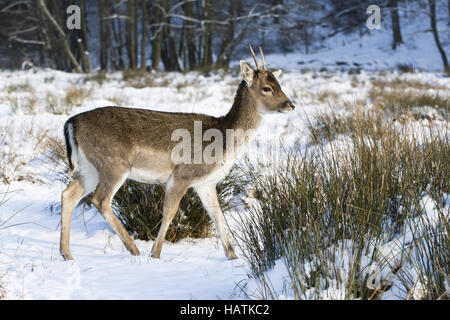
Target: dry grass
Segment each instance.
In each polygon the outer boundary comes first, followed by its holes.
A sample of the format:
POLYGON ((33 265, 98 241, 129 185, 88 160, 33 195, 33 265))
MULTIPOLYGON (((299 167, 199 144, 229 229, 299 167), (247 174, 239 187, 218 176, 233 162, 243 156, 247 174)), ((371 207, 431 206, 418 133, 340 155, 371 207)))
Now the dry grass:
POLYGON ((65 183, 68 184, 70 179, 68 173, 70 170, 70 166, 68 161, 66 148, 65 143, 61 137, 56 138, 52 136, 47 135, 45 140, 42 145, 42 153, 44 157, 44 161, 50 164, 55 170, 56 179, 65 183))
POLYGON ((450 273, 448 250, 443 249, 448 243, 449 230, 445 204, 446 196, 450 191, 450 169, 447 157, 450 151, 448 132, 429 131, 429 138, 424 141, 393 126, 391 121, 386 121, 383 110, 356 112, 341 119, 335 115, 322 115, 311 121, 317 144, 305 150, 291 150, 284 155, 272 175, 261 175, 258 167, 250 167, 251 185, 254 191, 254 199, 248 212, 242 212, 238 218, 239 229, 234 234, 240 241, 245 258, 252 267, 252 274, 260 286, 259 299, 277 299, 280 292, 276 292, 267 273, 279 259, 286 266, 289 277, 285 284, 286 292, 281 292, 297 299, 313 299, 324 298, 323 293, 330 289, 339 289, 345 299, 375 299, 394 285, 389 279, 397 277, 396 289, 410 297, 416 283, 420 281, 425 288, 420 298, 427 299, 445 299, 448 295, 445 282, 450 273), (379 248, 397 237, 401 243, 402 233, 407 226, 414 230, 415 240, 402 243, 403 260, 380 258, 379 248), (438 204, 439 221, 435 227, 428 225, 424 210, 419 204, 426 193, 438 204), (376 290, 367 285, 370 274, 370 265, 376 265, 385 271, 376 290), (334 140, 338 133, 345 135, 346 139, 334 140), (413 218, 425 220, 414 225, 413 218))
POLYGON ((444 118, 448 118, 448 113, 450 106, 450 98, 445 94, 446 88, 444 87, 435 86, 417 81, 408 81, 397 79, 392 81, 376 80, 372 80, 373 86, 369 92, 369 97, 377 107, 390 111, 398 115, 404 114, 412 110, 410 109, 427 107, 436 109, 444 118))
MULTIPOLYGON (((50 130, 36 127, 32 123, 28 124, 20 124, 10 123, 12 124, 0 128, 0 180, 5 184, 9 184, 13 181, 20 181, 25 180, 32 183, 43 182, 42 177, 32 169, 27 166, 29 162, 36 160, 46 160, 49 150, 54 150, 57 139, 50 134, 50 130), (23 152, 23 149, 32 149, 33 153, 27 152, 23 152)), ((58 150, 64 147, 60 141, 58 150)), ((56 163, 52 163, 53 167, 56 163)))
POLYGON ((82 106, 82 105, 85 101, 91 97, 93 91, 93 87, 88 88, 79 86, 80 85, 73 85, 69 87, 68 87, 64 98, 63 101, 66 105, 69 108, 82 106))
POLYGON ((32 115, 37 113, 37 112, 36 108, 38 103, 38 99, 32 94, 22 95, 24 94, 11 93, 13 94, 8 95, 6 99, 6 100, 10 105, 13 113, 15 114, 19 112, 19 110, 23 112, 24 114, 28 115, 32 115))
POLYGON ((0 276, 0 300, 1 300, 5 299, 6 295, 6 291, 2 285, 1 282, 2 284, 2 280, 3 276, 0 276))
POLYGON ((316 98, 319 102, 324 103, 334 103, 338 101, 339 96, 335 91, 329 90, 322 90, 317 94, 316 98))
POLYGON ((107 73, 104 72, 104 71, 100 71, 96 73, 92 73, 87 75, 83 78, 83 82, 86 83, 95 82, 99 84, 100 86, 103 85, 104 82, 108 80, 107 73))
POLYGON ((171 82, 166 78, 161 79, 157 79, 155 74, 140 70, 129 70, 127 71, 123 71, 122 75, 123 75, 122 79, 127 87, 133 87, 138 89, 150 87, 167 87, 171 82))
POLYGON ((416 72, 416 68, 411 64, 404 63, 400 63, 395 67, 402 73, 414 73, 416 72))
POLYGON ((444 86, 434 85, 436 84, 425 83, 418 80, 403 79, 399 77, 397 77, 392 80, 388 80, 380 78, 371 78, 371 82, 373 86, 381 88, 392 88, 397 90, 404 89, 409 89, 414 88, 412 89, 427 90, 431 89, 434 90, 448 90, 448 88, 444 86))
POLYGON ((66 102, 67 99, 61 99, 55 95, 50 92, 47 92, 45 96, 45 105, 46 111, 47 111, 56 115, 69 115, 73 109, 73 105, 66 102))
POLYGON ((34 92, 34 90, 32 86, 27 82, 19 84, 12 84, 8 86, 7 85, 6 92, 9 94, 20 92, 34 92))
POLYGON ((359 108, 353 108, 350 112, 343 116, 335 113, 331 110, 327 113, 323 113, 316 116, 308 122, 309 136, 309 140, 314 144, 319 144, 325 141, 331 141, 335 139, 340 135, 346 134, 353 137, 356 132, 366 134, 368 134, 374 130, 380 131, 384 125, 383 120, 383 113, 380 109, 372 110, 366 110, 359 108))

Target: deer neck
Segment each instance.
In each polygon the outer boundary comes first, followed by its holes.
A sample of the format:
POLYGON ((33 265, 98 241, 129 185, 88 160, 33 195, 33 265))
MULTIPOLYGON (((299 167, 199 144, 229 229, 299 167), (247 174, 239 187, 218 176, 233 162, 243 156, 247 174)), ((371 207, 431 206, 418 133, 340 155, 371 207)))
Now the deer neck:
POLYGON ((254 98, 251 94, 248 89, 247 83, 244 81, 242 81, 238 89, 235 97, 234 102, 228 114, 224 117, 225 129, 231 129, 238 130, 236 129, 249 130, 256 130, 259 126, 262 120, 262 116, 257 110, 256 106, 256 102, 254 98))

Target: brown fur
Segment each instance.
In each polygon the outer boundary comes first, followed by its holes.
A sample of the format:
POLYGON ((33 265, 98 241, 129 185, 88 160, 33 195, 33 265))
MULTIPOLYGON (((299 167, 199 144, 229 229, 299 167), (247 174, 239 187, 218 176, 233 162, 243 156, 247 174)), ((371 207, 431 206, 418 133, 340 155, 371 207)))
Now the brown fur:
MULTIPOLYGON (((133 241, 114 216, 110 205, 116 191, 131 174, 139 181, 153 183, 166 183, 166 191, 163 218, 159 233, 152 250, 153 257, 159 257, 166 232, 178 208, 179 203, 186 190, 190 187, 194 187, 217 226, 227 257, 231 259, 237 258, 225 232, 223 215, 218 204, 215 186, 224 175, 229 168, 229 164, 220 174, 215 174, 223 164, 174 164, 171 160, 171 151, 179 141, 171 141, 172 132, 177 129, 187 129, 194 140, 194 121, 202 121, 202 135, 207 129, 219 129, 224 138, 224 153, 226 158, 226 129, 257 129, 262 119, 263 113, 293 110, 293 106, 270 71, 257 70, 253 72, 247 64, 245 71, 253 77, 242 82, 237 91, 233 105, 228 114, 222 117, 214 117, 200 114, 160 112, 150 110, 115 107, 100 108, 74 116, 67 121, 66 126, 72 125, 74 145, 70 142, 68 130, 66 130, 69 157, 72 152, 82 152, 98 174, 98 183, 95 190, 92 202, 102 214, 132 254, 140 254, 133 241), (145 170, 150 170, 153 175, 151 179, 145 176, 145 170), (266 87, 270 87, 270 92, 264 91, 266 87)), ((73 209, 82 197, 91 192, 88 181, 90 177, 80 170, 80 174, 62 194, 61 253, 65 259, 71 259, 69 248, 70 221, 73 209)), ((210 143, 203 141, 203 148, 210 143)))

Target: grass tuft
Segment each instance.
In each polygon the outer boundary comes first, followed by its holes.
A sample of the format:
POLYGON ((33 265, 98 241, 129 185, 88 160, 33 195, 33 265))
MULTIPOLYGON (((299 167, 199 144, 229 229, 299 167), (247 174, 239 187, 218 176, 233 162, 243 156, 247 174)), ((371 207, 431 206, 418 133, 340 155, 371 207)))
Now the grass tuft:
POLYGON ((234 233, 259 287, 258 298, 277 299, 282 295, 299 299, 379 299, 385 292, 398 294, 405 298, 448 298, 445 281, 448 277, 448 238, 448 199, 450 179, 450 167, 447 157, 450 151, 448 133, 430 129, 425 135, 414 135, 384 119, 385 113, 373 110, 364 112, 356 112, 344 118, 324 114, 311 122, 319 124, 313 137, 316 144, 306 149, 286 151, 271 174, 262 175, 258 167, 251 167, 249 174, 254 196, 248 212, 240 211, 237 229, 234 233), (272 269, 282 264, 287 273, 283 289, 275 288, 271 280, 272 269), (434 222, 428 223, 430 211, 424 209, 423 201, 427 198, 436 205, 434 222), (412 285, 421 282, 423 290, 416 290, 412 285))
POLYGON ((407 113, 413 111, 411 115, 416 115, 415 119, 422 118, 427 118, 424 112, 419 110, 425 108, 429 109, 433 108, 445 118, 448 119, 448 113, 450 106, 450 98, 444 94, 445 92, 444 87, 431 87, 431 85, 422 83, 415 81, 401 81, 397 79, 396 80, 387 82, 385 81, 373 81, 374 85, 369 92, 369 97, 376 106, 382 109, 390 111, 397 115, 407 113))

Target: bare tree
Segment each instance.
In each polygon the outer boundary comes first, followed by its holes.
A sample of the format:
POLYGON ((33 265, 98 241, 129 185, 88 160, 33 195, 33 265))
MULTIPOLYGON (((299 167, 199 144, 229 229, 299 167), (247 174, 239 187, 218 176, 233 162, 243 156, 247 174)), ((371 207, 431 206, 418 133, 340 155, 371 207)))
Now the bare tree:
MULTIPOLYGON (((246 34, 252 20, 248 19, 244 24, 238 25, 236 21, 230 20, 229 24, 225 26, 224 25, 225 29, 222 35, 222 40, 217 59, 215 65, 216 68, 223 68, 227 69, 231 59, 232 54, 236 46, 241 43, 246 34)), ((241 16, 243 12, 243 7, 242 0, 231 0, 229 4, 228 13, 230 18, 241 16)))
POLYGON ((147 47, 148 25, 148 11, 147 0, 142 0, 141 8, 142 10, 142 24, 141 45, 141 70, 146 70, 147 66, 147 47))
MULTIPOLYGON (((190 70, 196 68, 197 64, 197 49, 195 43, 195 34, 194 23, 188 20, 184 20, 184 26, 185 44, 187 51, 187 59, 190 70)), ((184 15, 187 17, 193 17, 194 15, 193 9, 195 4, 191 1, 188 1, 184 6, 184 15)))
POLYGON ((402 34, 401 36, 400 21, 398 11, 398 0, 389 0, 388 6, 390 9, 391 16, 391 20, 393 35, 393 41, 392 48, 394 51, 397 47, 397 46, 403 43, 402 34))
POLYGON ((137 22, 136 19, 136 0, 126 0, 127 10, 126 34, 127 44, 127 48, 129 63, 129 68, 135 70, 137 67, 137 56, 135 39, 136 37, 135 33, 136 31, 135 26, 137 22))
POLYGON ((88 50, 88 43, 87 38, 88 40, 87 31, 87 17, 86 4, 86 0, 81 0, 81 27, 80 34, 81 32, 81 37, 76 40, 78 45, 79 51, 81 57, 82 65, 84 72, 89 73, 91 71, 89 55, 88 50))
MULTIPOLYGON (((209 22, 203 29, 204 34, 203 53, 203 67, 204 69, 208 69, 212 64, 212 43, 213 41, 212 26, 209 22)), ((212 17, 212 5, 213 5, 211 0, 206 0, 202 3, 204 3, 204 9, 203 7, 204 15, 204 20, 210 20, 212 17)))
POLYGON ((435 41, 438 50, 441 56, 443 63, 444 67, 444 71, 450 74, 450 69, 446 54, 441 45, 438 33, 436 21, 436 1, 434 0, 428 0, 429 7, 430 13, 430 22, 431 28, 435 41))
POLYGON ((163 25, 162 23, 163 15, 163 11, 158 7, 161 7, 161 0, 156 0, 153 4, 151 11, 152 12, 151 16, 152 46, 152 53, 151 57, 153 70, 158 71, 161 59, 162 34, 163 25))
POLYGON ((105 23, 104 19, 105 15, 105 1, 103 0, 99 0, 98 3, 98 15, 99 25, 100 47, 100 66, 101 70, 107 70, 107 53, 105 50, 106 46, 105 44, 106 40, 105 27, 105 23))

